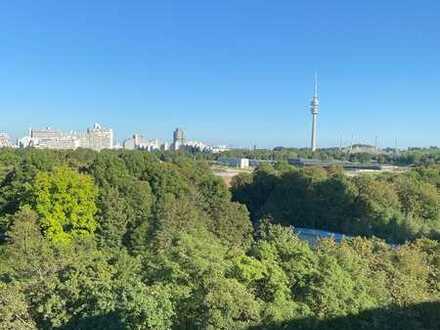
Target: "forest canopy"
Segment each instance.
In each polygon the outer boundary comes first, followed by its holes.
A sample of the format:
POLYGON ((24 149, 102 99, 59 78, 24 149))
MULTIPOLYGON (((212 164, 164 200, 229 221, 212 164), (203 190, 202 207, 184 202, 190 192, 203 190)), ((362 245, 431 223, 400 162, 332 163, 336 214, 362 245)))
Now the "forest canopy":
POLYGON ((262 167, 252 174, 235 177, 231 191, 211 171, 207 163, 178 154, 156 155, 139 151, 89 151, 9 150, 3 149, 0 155, 0 329, 348 329, 439 329, 438 309, 440 298, 440 245, 438 241, 440 170, 436 167, 418 168, 406 174, 395 175, 347 177, 338 169, 300 169, 281 164, 274 167, 262 167), (338 231, 354 236, 338 244, 332 240, 320 240, 315 247, 297 237, 291 226, 304 226, 338 231))
POLYGON ((319 167, 303 168, 296 168, 286 164, 279 163, 274 167, 266 165, 259 168, 252 174, 241 174, 233 178, 232 185, 233 200, 245 204, 250 212, 253 221, 257 226, 261 219, 270 218, 272 223, 333 231, 353 236, 376 237, 382 238, 391 243, 401 243, 419 238, 439 239, 440 235, 440 166, 420 167, 402 174, 388 173, 376 175, 361 175, 352 177, 345 175, 341 168, 336 167, 325 170, 319 167))

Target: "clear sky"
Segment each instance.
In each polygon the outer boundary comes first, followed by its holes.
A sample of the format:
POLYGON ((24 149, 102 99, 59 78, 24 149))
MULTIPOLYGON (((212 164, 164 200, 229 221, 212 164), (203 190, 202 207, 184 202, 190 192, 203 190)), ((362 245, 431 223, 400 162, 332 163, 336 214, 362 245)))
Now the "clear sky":
POLYGON ((380 145, 394 146, 396 138, 400 147, 440 145, 440 0, 371 0, 365 1, 343 0, 216 0, 71 0, 13 0, 0 2, 0 128, 15 136, 24 135, 28 127, 57 127, 64 130, 86 128, 96 121, 114 128, 117 138, 121 140, 134 132, 169 140, 174 127, 183 127, 189 138, 210 142, 246 146, 302 146, 309 143, 311 115, 308 107, 313 90, 313 74, 319 71, 321 108, 318 118, 318 145, 324 146, 336 145, 341 137, 346 144, 354 137, 354 142, 374 143, 376 135, 380 145))

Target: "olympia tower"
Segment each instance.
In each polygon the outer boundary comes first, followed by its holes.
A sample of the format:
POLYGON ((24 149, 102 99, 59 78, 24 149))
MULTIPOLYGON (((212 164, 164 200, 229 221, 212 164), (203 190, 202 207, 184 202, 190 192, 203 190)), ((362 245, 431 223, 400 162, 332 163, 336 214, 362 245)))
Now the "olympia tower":
POLYGON ((317 74, 315 74, 314 85, 314 95, 311 102, 312 125, 311 147, 311 151, 316 151, 317 147, 317 117, 319 109, 318 87, 318 83, 317 74))

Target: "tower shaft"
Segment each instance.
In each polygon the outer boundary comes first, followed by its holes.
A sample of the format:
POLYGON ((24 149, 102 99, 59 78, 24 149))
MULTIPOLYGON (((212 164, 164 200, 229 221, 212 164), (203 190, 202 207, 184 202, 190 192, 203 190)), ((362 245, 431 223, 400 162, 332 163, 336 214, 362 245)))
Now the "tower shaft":
POLYGON ((311 149, 312 151, 316 151, 317 147, 317 116, 319 111, 319 107, 318 86, 318 81, 317 76, 315 73, 314 88, 314 95, 312 98, 310 110, 311 110, 312 118, 312 128, 311 145, 311 149))
POLYGON ((317 114, 312 114, 312 130, 311 145, 311 149, 313 152, 316 151, 317 147, 317 114))

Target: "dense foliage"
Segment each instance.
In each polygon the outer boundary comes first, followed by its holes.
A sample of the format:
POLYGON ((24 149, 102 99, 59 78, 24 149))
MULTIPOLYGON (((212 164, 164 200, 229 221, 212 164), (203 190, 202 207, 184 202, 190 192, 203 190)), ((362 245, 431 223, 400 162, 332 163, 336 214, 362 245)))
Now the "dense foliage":
POLYGON ((345 175, 341 169, 337 168, 324 169, 311 167, 298 169, 285 164, 278 163, 276 167, 266 166, 261 167, 252 174, 242 174, 234 178, 232 182, 233 199, 246 204, 256 225, 263 219, 270 218, 273 223, 326 230, 343 233, 348 235, 377 236, 393 243, 402 243, 408 240, 425 237, 436 239, 440 237, 440 167, 422 167, 400 174, 363 175, 351 177, 345 175))
MULTIPOLYGON (((414 238, 436 231, 437 193, 440 182, 437 169, 424 169, 399 177, 348 179, 335 170, 331 173, 315 170, 311 173, 298 171, 282 165, 257 171, 254 176, 237 178, 233 190, 234 198, 246 204, 254 220, 255 230, 245 206, 231 200, 233 196, 220 179, 214 176, 205 163, 176 155, 159 158, 144 152, 106 151, 97 153, 86 150, 67 151, 1 150, 0 155, 1 178, 0 191, 0 329, 266 329, 270 328, 321 329, 437 329, 440 325, 437 309, 440 298, 440 242, 422 238, 397 248, 377 239, 356 238, 337 244, 330 240, 322 240, 314 247, 299 239, 289 227, 273 224, 312 219, 317 226, 331 220, 339 226, 350 223, 342 215, 350 211, 351 203, 359 203, 362 217, 360 223, 374 223, 378 229, 385 214, 391 219, 407 214, 421 223, 414 238), (327 209, 328 217, 307 214, 315 202, 319 198, 321 210, 327 209), (358 196, 359 201, 350 201, 351 195, 358 196), (395 187, 405 187, 401 192, 395 187)), ((401 237, 387 228, 382 236, 401 237)))

